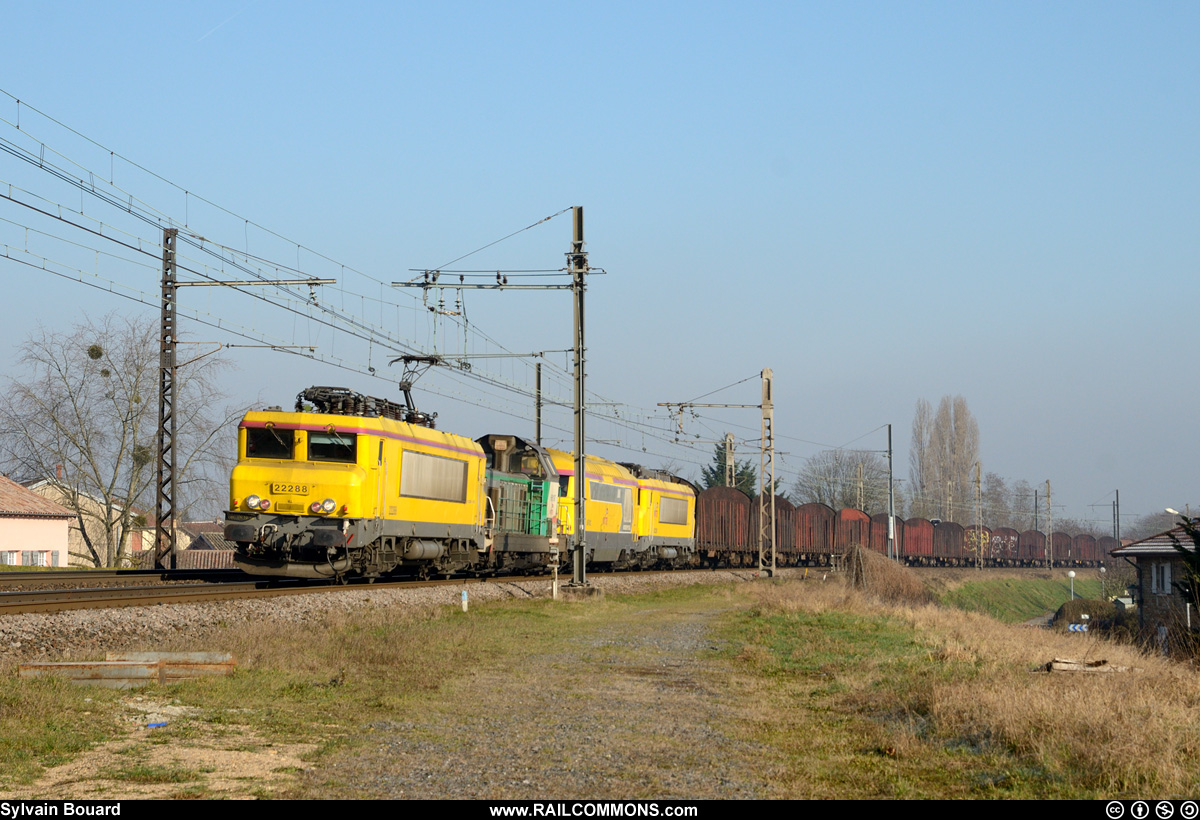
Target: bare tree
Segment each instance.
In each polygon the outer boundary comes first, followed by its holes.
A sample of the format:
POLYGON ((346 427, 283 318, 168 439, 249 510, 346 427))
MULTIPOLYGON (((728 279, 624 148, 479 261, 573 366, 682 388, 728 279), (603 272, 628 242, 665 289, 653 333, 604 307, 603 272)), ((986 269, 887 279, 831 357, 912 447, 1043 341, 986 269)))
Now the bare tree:
POLYGON ((1010 514, 1013 528, 1022 531, 1034 529, 1036 517, 1034 512, 1036 500, 1035 491, 1028 481, 1020 479, 1013 483, 1010 493, 1010 514))
POLYGON ((836 509, 847 508, 862 509, 870 514, 888 511, 888 474, 886 461, 874 451, 840 450, 825 450, 806 460, 793 488, 792 497, 798 503, 823 503, 836 509))
POLYGON ((983 503, 983 515, 984 523, 992 528, 1011 527, 1013 518, 1011 511, 1011 494, 1003 477, 993 472, 989 472, 984 476, 982 489, 983 503))
MULTIPOLYGON (((19 361, 26 368, 23 377, 9 379, 0 406, 8 427, 0 435, 0 456, 7 471, 26 481, 41 481, 56 493, 54 498, 73 512, 79 537, 71 557, 75 562, 109 567, 121 565, 127 555, 130 532, 148 524, 144 511, 152 506, 157 444, 159 338, 156 323, 109 314, 98 322, 88 321, 65 332, 38 331, 22 345, 19 361)), ((227 480, 229 458, 222 454, 221 424, 233 416, 216 416, 221 395, 214 389, 216 374, 227 365, 214 356, 201 358, 180 370, 176 386, 176 484, 180 491, 179 513, 202 502, 227 480)))
POLYGON ((912 446, 910 450, 910 475, 914 488, 913 506, 924 518, 934 513, 946 520, 969 519, 974 505, 974 467, 978 459, 979 434, 978 426, 962 396, 943 396, 936 413, 931 416, 929 403, 919 399, 914 417, 912 446))
POLYGON ((935 499, 932 493, 938 483, 937 466, 934 459, 930 456, 933 419, 932 410, 928 401, 924 399, 917 399, 912 428, 912 441, 909 453, 911 494, 910 502, 911 514, 916 517, 927 518, 934 517, 937 509, 935 499))
MULTIPOLYGON (((1180 518, 1164 511, 1140 515, 1131 523, 1122 525, 1122 530, 1121 534, 1123 539, 1138 540, 1162 533, 1180 525, 1180 518)), ((1187 513, 1200 508, 1193 505, 1187 513)))

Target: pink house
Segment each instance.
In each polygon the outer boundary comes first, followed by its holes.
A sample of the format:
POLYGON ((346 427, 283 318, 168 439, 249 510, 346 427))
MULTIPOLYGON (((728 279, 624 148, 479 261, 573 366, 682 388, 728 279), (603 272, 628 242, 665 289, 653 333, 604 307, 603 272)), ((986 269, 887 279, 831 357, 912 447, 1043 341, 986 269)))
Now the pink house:
POLYGON ((73 517, 69 510, 27 489, 5 477, 0 476, 0 565, 67 567, 68 524, 73 517))

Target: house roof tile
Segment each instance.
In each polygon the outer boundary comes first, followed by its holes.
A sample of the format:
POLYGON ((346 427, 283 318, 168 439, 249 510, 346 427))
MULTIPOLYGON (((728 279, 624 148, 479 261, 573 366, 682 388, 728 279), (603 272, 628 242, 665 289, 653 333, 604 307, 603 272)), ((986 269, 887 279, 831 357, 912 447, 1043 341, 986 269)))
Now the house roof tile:
POLYGON ((1181 525, 1172 529, 1118 548, 1112 551, 1112 555, 1120 557, 1136 558, 1140 556, 1148 556, 1178 555, 1172 536, 1177 539, 1179 544, 1186 549, 1193 550, 1194 546, 1181 525))
POLYGON ((6 477, 0 476, 0 516, 11 517, 64 518, 71 518, 72 514, 68 509, 26 488, 6 477))

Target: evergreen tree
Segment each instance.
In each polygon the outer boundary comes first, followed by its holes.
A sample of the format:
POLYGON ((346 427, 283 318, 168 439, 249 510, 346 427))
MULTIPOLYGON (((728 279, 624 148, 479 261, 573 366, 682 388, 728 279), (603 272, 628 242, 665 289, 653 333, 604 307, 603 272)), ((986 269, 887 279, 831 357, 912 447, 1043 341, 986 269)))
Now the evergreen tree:
MULTIPOLYGON (((704 489, 726 485, 725 477, 726 463, 725 445, 722 443, 715 446, 713 464, 708 467, 702 467, 701 483, 704 489)), ((757 497, 758 481, 757 471, 750 460, 738 461, 735 457, 734 486, 753 498, 757 497)))
POLYGON ((1172 584, 1178 589, 1184 599, 1200 612, 1200 527, 1195 519, 1181 518, 1181 527, 1191 543, 1189 547, 1184 546, 1174 532, 1170 532, 1170 537, 1183 563, 1182 578, 1172 584))

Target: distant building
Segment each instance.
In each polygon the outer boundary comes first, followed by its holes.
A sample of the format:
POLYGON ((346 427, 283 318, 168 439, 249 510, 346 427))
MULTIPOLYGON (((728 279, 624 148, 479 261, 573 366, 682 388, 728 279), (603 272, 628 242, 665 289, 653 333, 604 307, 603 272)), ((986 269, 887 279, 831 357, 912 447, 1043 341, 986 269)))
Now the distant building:
POLYGON ((68 565, 68 527, 74 516, 69 510, 5 477, 0 476, 0 564, 12 566, 39 566, 64 567, 68 565))
POLYGON ((1189 613, 1186 603, 1175 583, 1183 579, 1183 561, 1175 545, 1175 540, 1188 551, 1194 551, 1194 544, 1181 526, 1171 530, 1122 546, 1112 552, 1113 557, 1127 560, 1134 564, 1137 572, 1137 589, 1136 602, 1139 613, 1139 630, 1144 640, 1164 644, 1170 634, 1186 629, 1190 618, 1193 628, 1200 628, 1200 613, 1193 610, 1189 613))
MULTIPOLYGON (((70 518, 68 536, 68 555, 62 566, 106 566, 110 557, 102 553, 97 562, 87 545, 88 540, 101 552, 105 547, 105 524, 106 506, 103 499, 88 493, 74 489, 56 480, 40 480, 27 485, 29 491, 66 509, 70 518), (81 520, 86 528, 87 539, 80 524, 81 520), (77 506, 80 515, 73 513, 77 506)), ((130 507, 130 526, 122 532, 118 529, 121 539, 120 552, 123 566, 134 564, 133 557, 152 545, 154 537, 154 525, 139 508, 130 507)), ((117 509, 112 511, 115 526, 117 509)))

